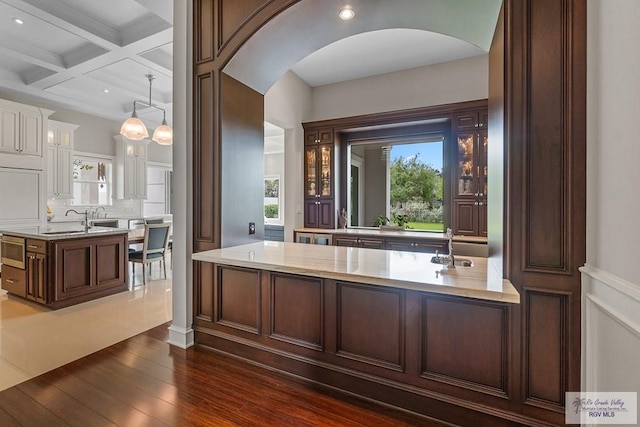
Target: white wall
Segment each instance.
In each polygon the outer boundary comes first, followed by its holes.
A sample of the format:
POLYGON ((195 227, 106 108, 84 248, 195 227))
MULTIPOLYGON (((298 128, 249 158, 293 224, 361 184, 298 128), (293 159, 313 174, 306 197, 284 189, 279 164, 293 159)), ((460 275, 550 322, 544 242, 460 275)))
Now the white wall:
POLYGON ((640 351, 640 263, 637 259, 640 252, 640 200, 636 175, 640 156, 640 145, 635 137, 638 132, 637 120, 640 115, 640 102, 639 93, 640 59, 637 43, 640 38, 640 3, 636 0, 588 0, 587 169, 587 267, 583 268, 583 389, 590 391, 614 390, 619 391, 640 391, 640 367, 638 363, 640 351))
POLYGON ((311 121, 406 109, 488 98, 488 54, 475 57, 359 79, 314 88, 311 111, 306 120, 311 121))
POLYGON ((304 137, 301 123, 305 121, 308 114, 311 102, 311 88, 295 74, 288 71, 281 79, 276 82, 264 96, 265 114, 265 120, 284 129, 285 133, 284 143, 285 147, 285 176, 287 177, 284 181, 285 205, 284 209, 285 219, 285 241, 293 241, 293 228, 303 226, 303 212, 302 214, 303 192, 302 180, 303 174, 303 145, 304 137))

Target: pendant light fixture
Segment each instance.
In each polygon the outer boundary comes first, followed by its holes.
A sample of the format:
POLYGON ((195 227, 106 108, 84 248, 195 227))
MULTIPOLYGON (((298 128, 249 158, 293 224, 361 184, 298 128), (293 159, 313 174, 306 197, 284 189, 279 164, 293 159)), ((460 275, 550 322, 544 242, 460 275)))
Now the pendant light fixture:
POLYGON ((161 125, 156 128, 151 139, 161 145, 171 145, 173 141, 173 133, 172 128, 167 125, 166 118, 166 110, 156 105, 152 104, 151 99, 152 81, 156 78, 151 74, 146 74, 145 76, 149 82, 149 101, 147 102, 135 100, 133 102, 133 111, 131 117, 126 120, 122 125, 120 132, 120 134, 131 140, 141 140, 148 137, 148 132, 146 127, 142 121, 138 118, 136 111, 136 103, 160 110, 163 112, 163 119, 161 125))

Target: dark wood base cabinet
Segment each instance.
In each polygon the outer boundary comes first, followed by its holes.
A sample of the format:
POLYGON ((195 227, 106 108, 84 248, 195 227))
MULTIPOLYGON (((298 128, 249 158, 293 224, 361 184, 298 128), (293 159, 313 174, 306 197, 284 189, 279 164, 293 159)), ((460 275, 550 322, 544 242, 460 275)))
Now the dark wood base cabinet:
POLYGON ((208 263, 195 263, 201 277, 208 277, 196 286, 196 309, 194 326, 197 343, 256 363, 265 365, 398 407, 461 425, 534 425, 539 423, 521 414, 511 400, 510 366, 514 363, 510 337, 512 308, 511 304, 327 279, 208 263))
POLYGON ((27 238, 26 268, 22 270, 12 267, 3 266, 2 288, 14 295, 19 296, 54 309, 65 307, 128 290, 127 279, 127 234, 97 237, 47 241, 27 238))

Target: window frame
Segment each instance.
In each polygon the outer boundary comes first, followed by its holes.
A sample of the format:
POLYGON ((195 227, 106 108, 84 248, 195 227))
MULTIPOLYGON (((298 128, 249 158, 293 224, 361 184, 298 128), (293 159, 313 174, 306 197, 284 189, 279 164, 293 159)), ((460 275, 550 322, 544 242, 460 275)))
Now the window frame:
MULTIPOLYGON (((151 162, 147 162, 147 177, 149 176, 149 169, 164 169, 164 183, 162 184, 164 187, 164 213, 161 214, 157 213, 153 213, 153 215, 172 215, 173 205, 173 196, 172 192, 173 180, 172 176, 173 172, 173 168, 171 164, 151 162)), ((141 208, 144 216, 149 215, 145 211, 145 204, 153 204, 156 202, 149 202, 148 199, 142 200, 141 208)), ((150 184, 148 178, 147 179, 147 195, 151 194, 149 190, 149 185, 162 185, 160 184, 150 184)))
POLYGON ((76 160, 77 159, 94 161, 98 163, 102 162, 110 164, 110 172, 108 175, 108 179, 104 182, 107 185, 108 191, 107 199, 108 203, 99 203, 95 204, 83 203, 77 204, 73 203, 76 198, 75 193, 76 183, 86 182, 99 184, 101 181, 83 181, 85 180, 78 181, 72 176, 72 192, 74 197, 71 199, 67 199, 65 205, 72 207, 97 207, 101 206, 108 207, 113 206, 114 202, 114 187, 115 159, 113 156, 77 151, 74 150, 73 155, 72 168, 76 160))
MULTIPOLYGON (((264 217, 264 223, 267 224, 282 225, 283 223, 281 212, 282 212, 282 180, 280 174, 270 174, 264 176, 263 186, 264 202, 267 198, 265 193, 266 185, 266 181, 271 180, 278 180, 278 197, 277 195, 278 203, 278 216, 275 218, 270 218, 264 217)), ((265 202, 263 206, 263 212, 266 205, 265 202)))

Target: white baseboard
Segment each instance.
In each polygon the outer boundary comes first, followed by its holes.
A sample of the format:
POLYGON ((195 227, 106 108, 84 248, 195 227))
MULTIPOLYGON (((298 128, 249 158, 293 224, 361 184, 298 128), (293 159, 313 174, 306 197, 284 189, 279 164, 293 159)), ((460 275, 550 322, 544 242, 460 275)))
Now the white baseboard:
POLYGON ((173 345, 185 349, 194 346, 194 333, 193 329, 189 328, 184 328, 172 325, 168 327, 169 331, 169 337, 167 341, 171 345, 173 345))

